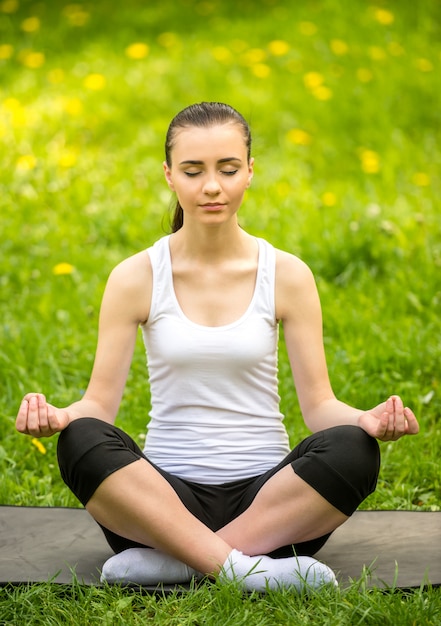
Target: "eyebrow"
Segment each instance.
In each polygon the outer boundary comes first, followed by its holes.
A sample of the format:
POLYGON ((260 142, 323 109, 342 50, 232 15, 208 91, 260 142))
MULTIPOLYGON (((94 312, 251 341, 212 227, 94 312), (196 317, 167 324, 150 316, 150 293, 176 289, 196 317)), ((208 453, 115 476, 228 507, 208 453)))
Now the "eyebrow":
MULTIPOLYGON (((220 163, 225 163, 234 161, 240 163, 243 161, 240 158, 236 157, 228 157, 217 160, 217 163, 222 164, 220 163)), ((180 162, 180 165, 203 165, 205 161, 199 160, 187 160, 180 162)))

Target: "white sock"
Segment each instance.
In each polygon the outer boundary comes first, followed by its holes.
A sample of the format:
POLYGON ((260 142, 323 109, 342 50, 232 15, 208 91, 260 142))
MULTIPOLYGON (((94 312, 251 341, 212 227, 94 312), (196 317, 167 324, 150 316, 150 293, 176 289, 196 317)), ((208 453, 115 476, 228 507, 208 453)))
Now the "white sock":
POLYGON ((221 571, 220 580, 238 582, 246 591, 263 591, 267 589, 294 588, 298 591, 316 589, 328 584, 337 586, 335 574, 328 566, 310 557, 304 556, 276 559, 265 556, 248 556, 237 550, 233 549, 227 558, 221 571))
POLYGON ((201 574, 184 563, 167 554, 153 548, 129 548, 122 552, 114 555, 105 562, 102 568, 101 582, 125 584, 131 583, 143 585, 171 584, 188 582, 194 577, 201 577, 201 574))

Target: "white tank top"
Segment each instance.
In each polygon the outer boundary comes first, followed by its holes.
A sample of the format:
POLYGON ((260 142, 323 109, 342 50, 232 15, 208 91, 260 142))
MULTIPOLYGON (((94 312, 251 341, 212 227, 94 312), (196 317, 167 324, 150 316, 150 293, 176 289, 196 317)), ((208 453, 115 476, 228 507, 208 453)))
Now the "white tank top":
POLYGON ((166 471, 190 481, 208 484, 220 484, 262 474, 282 460, 289 451, 289 443, 279 406, 277 360, 278 326, 275 316, 275 249, 263 239, 257 239, 259 246, 258 268, 254 295, 245 313, 236 321, 225 326, 209 327, 191 322, 182 311, 174 292, 169 240, 167 235, 148 250, 152 265, 153 281, 151 308, 148 320, 142 327, 147 356, 152 406, 144 451, 148 458, 166 471))

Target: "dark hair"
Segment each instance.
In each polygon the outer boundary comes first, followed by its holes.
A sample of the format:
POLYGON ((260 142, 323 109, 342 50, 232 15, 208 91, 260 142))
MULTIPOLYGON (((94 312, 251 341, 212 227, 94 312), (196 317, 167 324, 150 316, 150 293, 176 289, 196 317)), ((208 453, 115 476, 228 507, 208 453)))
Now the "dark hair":
MULTIPOLYGON (((167 165, 171 168, 171 154, 177 129, 194 126, 199 127, 208 127, 219 124, 234 123, 239 125, 242 129, 247 149, 247 157, 250 161, 251 149, 251 134, 249 126, 245 119, 239 112, 229 105, 217 102, 204 102, 187 106, 173 118, 167 132, 165 146, 165 156, 167 165)), ((183 211, 178 199, 171 222, 172 232, 175 232, 181 228, 183 224, 183 211)))

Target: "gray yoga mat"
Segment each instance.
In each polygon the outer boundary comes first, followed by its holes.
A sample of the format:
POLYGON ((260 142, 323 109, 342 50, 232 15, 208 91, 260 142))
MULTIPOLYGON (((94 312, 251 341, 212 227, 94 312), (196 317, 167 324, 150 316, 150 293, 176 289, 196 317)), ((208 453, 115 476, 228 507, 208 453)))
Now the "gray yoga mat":
MULTIPOLYGON (((367 586, 411 588, 429 584, 441 585, 441 512, 387 511, 357 511, 343 526, 336 530, 316 557, 325 562, 336 571, 341 584, 346 585, 353 579, 359 579, 367 570, 369 574, 366 580, 367 586)), ((112 554, 99 527, 84 509, 0 506, 0 584, 52 581, 56 583, 71 583, 74 575, 81 584, 99 585, 99 574, 102 564, 112 554)), ((153 591, 153 587, 145 590, 153 591)))

